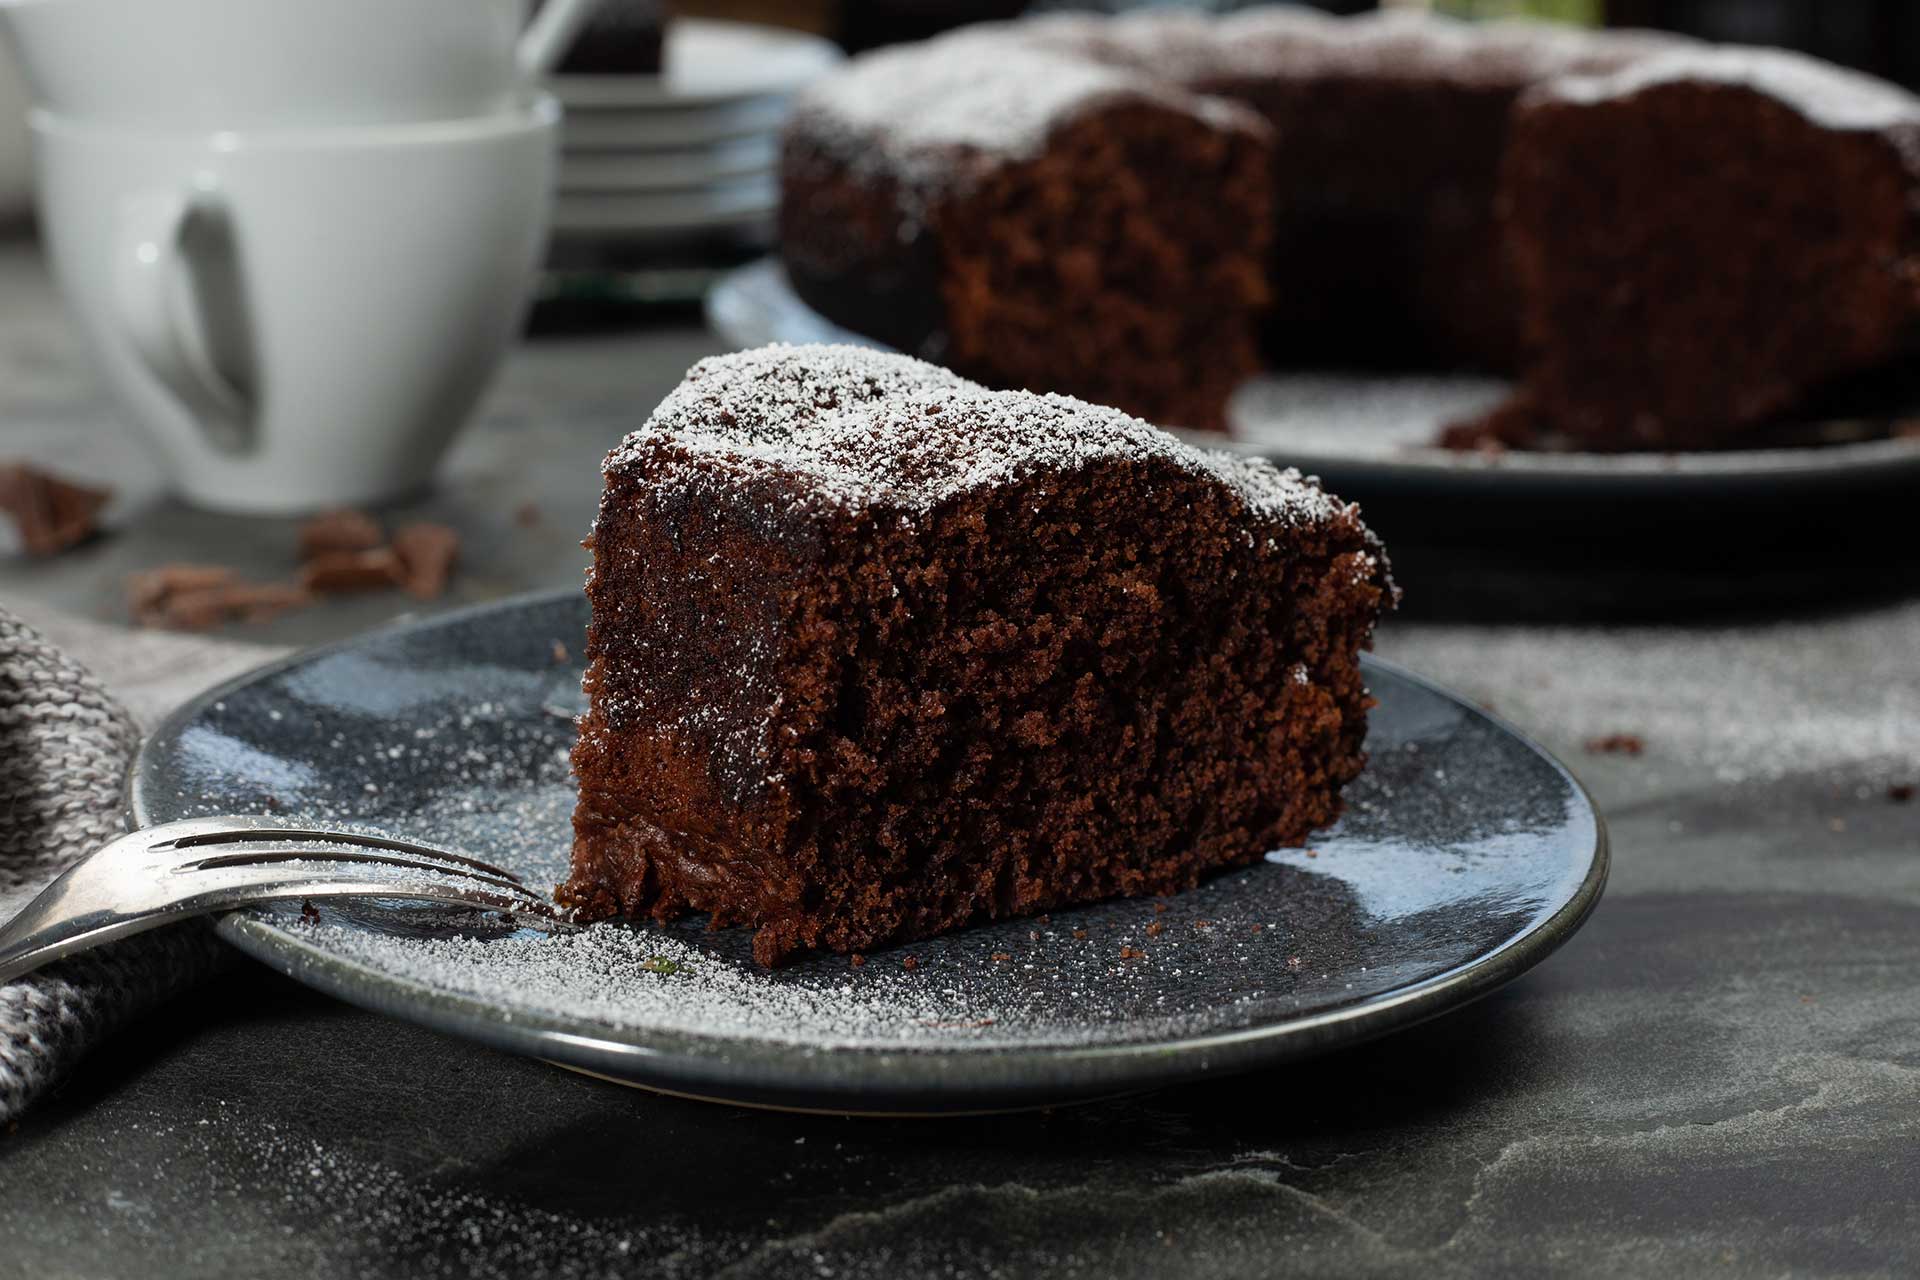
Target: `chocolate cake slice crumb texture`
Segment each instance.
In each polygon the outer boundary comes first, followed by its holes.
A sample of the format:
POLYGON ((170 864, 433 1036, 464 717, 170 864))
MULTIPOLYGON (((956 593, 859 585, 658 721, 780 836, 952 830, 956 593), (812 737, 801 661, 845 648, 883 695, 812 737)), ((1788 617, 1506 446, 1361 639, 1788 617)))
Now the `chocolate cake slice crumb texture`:
POLYGON ((990 391, 917 360, 849 347, 768 348, 705 361, 606 461, 606 490, 593 532, 586 714, 573 761, 580 783, 572 871, 560 895, 586 919, 710 912, 715 925, 752 924, 762 964, 815 948, 862 953, 957 926, 1112 896, 1172 892, 1305 836, 1338 816, 1340 788, 1361 769, 1367 698, 1357 659, 1393 590, 1381 549, 1353 509, 1293 472, 1189 447, 1140 420, 1062 396, 990 391))

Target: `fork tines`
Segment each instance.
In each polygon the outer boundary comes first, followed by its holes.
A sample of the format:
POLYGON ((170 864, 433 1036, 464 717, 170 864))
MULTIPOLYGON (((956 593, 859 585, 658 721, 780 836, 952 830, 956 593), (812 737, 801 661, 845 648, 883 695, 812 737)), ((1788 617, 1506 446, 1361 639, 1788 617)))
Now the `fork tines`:
POLYGON ((531 898, 529 888, 517 878, 487 874, 441 862, 346 849, 317 847, 287 847, 283 845, 228 853, 212 853, 183 862, 175 869, 182 872, 283 863, 311 863, 385 866, 426 873, 435 880, 480 884, 523 898, 531 898))
MULTIPOLYGON (((288 853, 289 857, 311 856, 317 859, 328 857, 327 850, 338 851, 344 846, 379 850, 433 860, 441 870, 449 864, 465 867, 519 886, 524 882, 511 870, 462 854, 401 839, 371 833, 324 831, 298 827, 235 825, 186 834, 152 844, 154 850, 268 844, 292 851, 298 843, 315 846, 312 854, 288 853)), ((417 865, 396 861, 391 865, 417 865)))

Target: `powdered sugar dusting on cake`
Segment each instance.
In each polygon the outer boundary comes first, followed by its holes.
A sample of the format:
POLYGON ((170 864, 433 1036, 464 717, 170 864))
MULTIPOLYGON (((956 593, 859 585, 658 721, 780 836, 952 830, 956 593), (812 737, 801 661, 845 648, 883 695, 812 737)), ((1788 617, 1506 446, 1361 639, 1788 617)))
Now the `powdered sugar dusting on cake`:
POLYGON ((1226 80, 1363 76, 1522 87, 1561 73, 1610 71, 1640 56, 1693 44, 1683 36, 1641 31, 1593 31, 1539 21, 1468 22, 1430 13, 1393 9, 1344 18, 1297 6, 1261 6, 1218 16, 1180 10, 1143 10, 1111 18, 1078 14, 1013 23, 1028 43, 1134 69, 1189 89, 1205 89, 1226 80))
POLYGON ((806 96, 808 104, 833 110, 849 125, 881 134, 888 145, 897 148, 964 146, 1006 154, 1035 154, 1056 122, 1090 99, 1139 92, 1144 85, 1139 76, 1016 42, 969 34, 966 38, 937 41, 925 45, 889 48, 854 62, 846 71, 823 82, 806 96), (1022 91, 1009 94, 1008 84, 1018 81, 1022 91))
POLYGON ((1231 103, 1188 95, 1166 80, 1024 36, 1016 23, 961 31, 937 40, 885 49, 859 57, 806 92, 796 106, 796 131, 858 169, 884 169, 902 182, 909 202, 915 190, 964 184, 972 174, 955 153, 972 152, 993 162, 1037 157, 1057 127, 1117 102, 1148 102, 1204 120, 1211 126, 1264 130, 1257 118, 1231 103))
POLYGON ((810 481, 812 497, 844 509, 891 508, 921 513, 963 494, 1014 482, 1044 471, 1072 471, 1109 460, 1159 461, 1218 482, 1240 498, 1253 518, 1295 529, 1339 519, 1349 508, 1296 471, 1219 451, 1197 449, 1129 414, 1055 394, 991 391, 924 361, 856 346, 775 346, 702 360, 657 409, 645 427, 629 436, 607 459, 609 472, 643 461, 650 469, 684 465, 724 474, 786 474, 810 481))
POLYGON ((1272 80, 1362 77, 1478 84, 1516 91, 1561 75, 1602 75, 1660 54, 1697 47, 1684 37, 1652 32, 1593 32, 1540 22, 1469 23, 1427 14, 1395 12, 1340 18, 1289 6, 1257 8, 1219 18, 1187 12, 1146 11, 1117 17, 1067 14, 972 26, 939 38, 868 53, 810 88, 798 101, 791 136, 806 145, 789 153, 788 163, 804 162, 806 147, 817 148, 858 172, 884 173, 900 184, 897 198, 908 215, 920 214, 929 196, 968 185, 995 164, 1035 158, 1058 127, 1117 101, 1149 102, 1204 120, 1211 128, 1265 132, 1260 116, 1212 90, 1238 79, 1272 80))
POLYGON ((1132 70, 1185 85, 1217 75, 1246 43, 1247 34, 1261 40, 1312 36, 1336 26, 1336 20, 1315 10, 1291 8, 1247 11, 1245 23, 1236 23, 1233 31, 1213 15, 1182 9, 1137 10, 1116 16, 1080 13, 1056 14, 1024 19, 1009 25, 1025 42, 1132 70))
POLYGON ((1847 131, 1876 131, 1920 124, 1920 99, 1891 84, 1789 51, 1759 48, 1703 47, 1648 57, 1612 74, 1564 77, 1538 90, 1540 99, 1586 105, 1626 98, 1660 87, 1691 84, 1723 85, 1749 89, 1792 109, 1819 127, 1847 131))

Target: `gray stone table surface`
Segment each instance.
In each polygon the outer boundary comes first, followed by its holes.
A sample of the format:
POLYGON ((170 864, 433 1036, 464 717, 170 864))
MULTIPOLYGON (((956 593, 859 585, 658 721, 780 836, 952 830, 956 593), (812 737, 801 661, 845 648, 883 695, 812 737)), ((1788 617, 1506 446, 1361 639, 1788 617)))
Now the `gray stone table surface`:
MULTIPOLYGON (((1898 800, 1920 766, 1920 598, 1909 593, 1628 627, 1558 621, 1537 606, 1578 587, 1578 558, 1558 575, 1507 584, 1526 623, 1422 610, 1417 579, 1405 614, 1382 630, 1380 651, 1490 704, 1569 759, 1612 823, 1616 872, 1585 931, 1532 975, 1462 1013, 1304 1066, 1051 1113, 945 1121, 835 1119, 743 1111, 622 1089, 345 1008, 251 965, 121 1039, 0 1143, 0 1276, 604 1276, 1914 1275, 1920 1272, 1920 804, 1898 800), (1639 755, 1587 748, 1612 733, 1644 739, 1639 755)), ((717 341, 687 319, 611 334, 531 339, 518 350, 433 491, 386 514, 446 519, 465 535, 464 567, 445 606, 578 579, 601 453, 717 341)), ((84 367, 31 244, 0 245, 0 458, 29 457, 121 488, 113 535, 50 562, 0 561, 0 597, 110 657, 108 676, 138 687, 143 671, 108 642, 124 632, 123 575, 171 559, 215 559, 267 578, 291 569, 292 522, 214 518, 164 501, 142 448, 84 367)), ((344 636, 418 606, 378 594, 324 605, 222 638, 280 647, 344 636)), ((223 647, 207 680, 247 657, 223 647)))

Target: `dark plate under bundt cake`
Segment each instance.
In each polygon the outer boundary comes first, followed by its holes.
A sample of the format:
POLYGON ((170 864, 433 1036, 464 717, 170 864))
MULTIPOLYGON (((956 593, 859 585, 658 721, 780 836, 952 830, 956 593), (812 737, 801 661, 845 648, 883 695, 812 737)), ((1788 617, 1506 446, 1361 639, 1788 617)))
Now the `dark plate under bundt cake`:
POLYGON ((1066 391, 1177 426, 1219 426, 1230 391, 1256 364, 1475 368, 1519 377, 1523 388, 1490 435, 1512 445, 1541 437, 1595 450, 1735 445, 1768 420, 1806 405, 1834 380, 1908 356, 1916 301, 1908 221, 1920 199, 1911 140, 1920 102, 1894 87, 1788 54, 1711 48, 1677 36, 1387 14, 1340 20, 1290 6, 1228 15, 1067 16, 985 26, 859 58, 802 98, 784 143, 782 255, 797 292, 830 319, 994 385, 1066 391))

